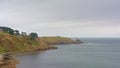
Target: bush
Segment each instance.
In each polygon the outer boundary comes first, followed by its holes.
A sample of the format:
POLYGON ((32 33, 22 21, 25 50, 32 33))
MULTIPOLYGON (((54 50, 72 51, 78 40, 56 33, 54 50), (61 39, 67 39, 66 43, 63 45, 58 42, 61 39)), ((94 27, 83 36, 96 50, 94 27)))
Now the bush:
POLYGON ((36 33, 30 33, 29 35, 32 40, 36 40, 34 39, 38 38, 38 34, 36 33))
POLYGON ((12 35, 14 35, 14 30, 8 27, 0 27, 1 30, 2 28, 3 32, 6 32, 12 35))

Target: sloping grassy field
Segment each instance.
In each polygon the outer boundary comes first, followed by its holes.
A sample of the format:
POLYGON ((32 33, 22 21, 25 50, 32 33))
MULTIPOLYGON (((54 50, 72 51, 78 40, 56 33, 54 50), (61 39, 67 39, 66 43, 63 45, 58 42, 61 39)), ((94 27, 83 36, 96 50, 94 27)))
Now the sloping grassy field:
POLYGON ((57 47, 47 45, 47 44, 38 38, 34 40, 29 39, 29 37, 25 36, 19 36, 11 35, 7 33, 0 32, 0 53, 8 52, 23 51, 30 51, 39 50, 43 50, 52 48, 56 48, 57 47))
POLYGON ((29 36, 15 35, 11 35, 7 33, 1 32, 0 33, 0 53, 12 52, 21 51, 21 52, 32 51, 42 50, 51 49, 55 49, 58 47, 52 46, 50 45, 65 44, 70 44, 79 43, 81 42, 76 42, 76 41, 69 38, 63 37, 56 37, 58 36, 54 37, 41 37, 37 38, 34 40, 30 39, 29 36))
POLYGON ((79 42, 78 42, 69 38, 65 37, 61 37, 57 36, 59 37, 55 36, 57 37, 41 37, 39 38, 47 44, 50 45, 63 44, 70 44, 81 43, 79 42))

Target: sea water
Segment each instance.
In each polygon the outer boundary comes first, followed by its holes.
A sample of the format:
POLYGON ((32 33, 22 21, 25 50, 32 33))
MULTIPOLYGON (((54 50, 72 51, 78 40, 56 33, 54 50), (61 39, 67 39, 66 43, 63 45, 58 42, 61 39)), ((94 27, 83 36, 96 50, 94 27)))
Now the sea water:
POLYGON ((60 49, 53 50, 49 50, 38 53, 30 54, 18 56, 16 57, 21 61, 20 64, 17 65, 17 68, 120 68, 120 39, 118 38, 81 38, 81 40, 85 43, 81 44, 75 44, 59 45, 55 45, 60 49))

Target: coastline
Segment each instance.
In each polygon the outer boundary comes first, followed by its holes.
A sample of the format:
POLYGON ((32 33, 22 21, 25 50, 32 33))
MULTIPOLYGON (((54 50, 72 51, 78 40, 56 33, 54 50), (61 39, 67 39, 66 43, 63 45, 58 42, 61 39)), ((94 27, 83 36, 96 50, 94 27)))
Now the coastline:
MULTIPOLYGON (((0 38, 1 45, 0 50, 1 48, 0 55, 2 56, 1 59, 3 60, 0 60, 0 63, 4 63, 3 67, 2 67, 0 67, 0 68, 4 68, 4 67, 7 68, 15 68, 15 65, 19 63, 17 63, 16 64, 17 60, 15 56, 17 56, 27 54, 38 53, 48 50, 54 49, 58 49, 57 45, 66 44, 79 44, 83 42, 79 41, 73 40, 71 38, 63 37, 55 37, 57 36, 53 37, 41 37, 34 39, 36 40, 32 40, 28 38, 26 37, 28 36, 19 36, 11 35, 6 33, 0 32, 1 35, 0 36, 1 40, 0 38), (14 59, 16 59, 15 63, 14 61, 14 59), (9 63, 7 62, 5 61, 9 61, 9 63), (11 66, 14 65, 14 67, 11 66), (12 57, 13 59, 10 58, 12 57), (7 60, 6 58, 7 56, 7 60), (5 65, 6 64, 8 65, 5 65)), ((19 62, 19 60, 17 61, 19 62)))
POLYGON ((58 49, 57 46, 56 48, 48 49, 39 50, 29 51, 22 51, 12 52, 8 52, 4 54, 9 54, 13 56, 23 55, 26 54, 39 53, 45 51, 54 49, 58 49))
MULTIPOLYGON (((44 51, 57 49, 59 48, 56 46, 54 48, 42 49, 31 51, 21 51, 11 52, 3 53, 5 54, 9 54, 13 56, 17 56, 26 54, 39 53, 44 51)), ((82 44, 80 43, 72 43, 75 44, 82 44)), ((54 44, 57 45, 62 45, 60 44, 54 44)), ((68 44, 63 44, 66 45, 68 44)), ((51 46, 51 45, 50 44, 50 46, 51 46)), ((52 44, 52 46, 53 46, 53 45, 52 44)))
MULTIPOLYGON (((30 51, 23 51, 9 52, 3 54, 7 54, 13 57, 13 59, 11 59, 3 60, 2 63, 5 63, 1 66, 0 64, 1 67, 0 68, 2 67, 3 68, 3 67, 6 68, 10 67, 11 68, 16 68, 16 64, 19 64, 20 62, 20 60, 15 57, 17 56, 29 54, 39 53, 47 50, 58 49, 58 47, 57 46, 53 46, 52 44, 52 47, 45 49, 41 49, 30 51), (7 61, 9 62, 6 62, 7 61)), ((76 44, 78 44, 77 42, 76 44)), ((51 46, 50 44, 49 46, 51 46)), ((73 44, 74 44, 74 43, 73 42, 73 44)))

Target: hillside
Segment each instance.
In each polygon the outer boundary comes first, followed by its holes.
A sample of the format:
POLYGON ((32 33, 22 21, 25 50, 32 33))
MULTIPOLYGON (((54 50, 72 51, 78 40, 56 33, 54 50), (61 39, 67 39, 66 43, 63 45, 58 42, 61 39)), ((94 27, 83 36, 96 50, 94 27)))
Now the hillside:
POLYGON ((50 49, 55 49, 58 47, 52 46, 50 45, 63 44, 70 44, 81 43, 81 41, 78 42, 73 40, 69 38, 63 37, 40 37, 33 40, 28 37, 30 36, 25 35, 21 36, 23 35, 12 35, 8 33, 2 32, 0 32, 0 53, 10 52, 14 52, 18 51, 22 52, 31 51, 43 50, 50 49))
POLYGON ((19 30, 15 30, 11 28, 7 27, 2 27, 4 26, 0 27, 0 53, 13 52, 24 52, 29 51, 27 52, 32 51, 44 50, 51 49, 55 49, 58 47, 52 46, 50 45, 65 44, 72 44, 81 43, 81 40, 77 39, 79 40, 73 40, 69 38, 57 36, 53 37, 38 37, 38 34, 34 32, 32 32, 29 34, 25 33, 27 32, 21 32, 21 34, 19 30))
POLYGON ((55 36, 57 37, 40 37, 40 39, 46 43, 46 44, 51 45, 64 44, 70 44, 83 43, 79 40, 80 41, 72 40, 71 38, 63 37, 55 36))
POLYGON ((18 35, 20 36, 13 35, 7 34, 9 33, 0 32, 0 53, 11 52, 20 51, 24 52, 25 51, 29 51, 42 50, 54 48, 58 48, 57 47, 51 46, 48 45, 38 38, 37 38, 34 40, 29 39, 29 37, 27 36, 22 36, 18 35))

